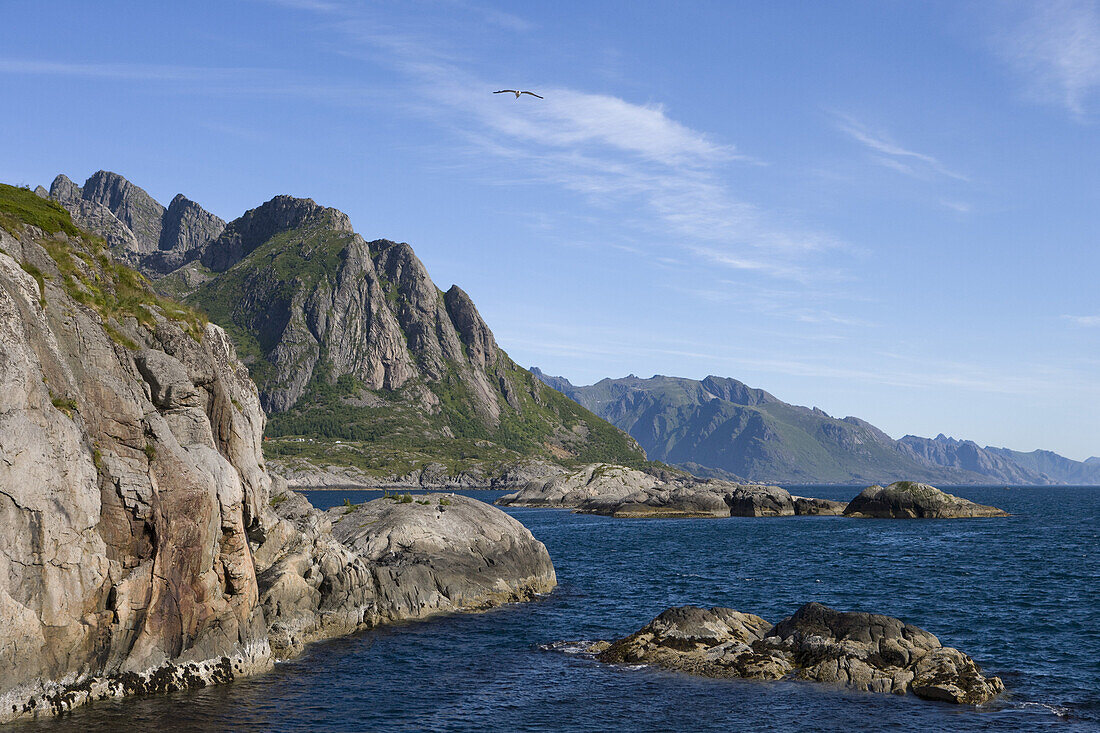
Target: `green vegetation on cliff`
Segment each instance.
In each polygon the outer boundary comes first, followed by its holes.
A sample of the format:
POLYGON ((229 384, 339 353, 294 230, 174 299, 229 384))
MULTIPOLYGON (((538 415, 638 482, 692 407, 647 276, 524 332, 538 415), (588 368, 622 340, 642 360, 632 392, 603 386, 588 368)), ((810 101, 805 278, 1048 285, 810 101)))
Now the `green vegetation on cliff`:
MULTIPOLYGON (((205 317, 199 312, 154 292, 149 282, 142 274, 113 260, 107 252, 102 239, 73 225, 67 210, 55 202, 44 199, 27 189, 0 184, 0 226, 14 236, 22 236, 26 226, 38 227, 48 236, 38 242, 48 254, 61 286, 70 297, 96 311, 103 320, 107 332, 118 342, 135 349, 136 344, 118 329, 127 318, 136 319, 142 326, 155 327, 155 312, 176 321, 196 340, 201 340, 205 317)), ((47 280, 54 279, 54 275, 42 270, 48 265, 24 260, 19 263, 38 283, 41 303, 45 305, 47 280)))

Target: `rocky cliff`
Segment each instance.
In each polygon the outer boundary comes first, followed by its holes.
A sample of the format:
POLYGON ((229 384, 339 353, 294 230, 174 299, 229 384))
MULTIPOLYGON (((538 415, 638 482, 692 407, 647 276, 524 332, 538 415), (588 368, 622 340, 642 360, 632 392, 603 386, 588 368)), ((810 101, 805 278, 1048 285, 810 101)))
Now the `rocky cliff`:
MULTIPOLYGON (((0 720, 60 711, 93 699, 198 686, 263 671, 277 654, 293 653, 306 641, 425 613, 407 599, 437 592, 436 580, 465 577, 465 566, 425 545, 407 548, 398 565, 433 564, 434 574, 393 573, 394 559, 377 556, 371 529, 346 544, 333 535, 332 522, 276 480, 274 493, 260 450, 265 420, 258 393, 224 331, 186 308, 156 295, 140 275, 112 260, 103 241, 75 227, 66 211, 28 191, 0 185, 0 528, 0 720)), ((555 581, 547 552, 523 527, 492 507, 463 503, 434 529, 438 545, 465 546, 464 564, 488 557, 494 561, 479 577, 484 593, 467 580, 437 611, 476 608, 549 590, 555 581)), ((377 523, 379 536, 404 536, 420 532, 427 518, 404 510, 377 523)))

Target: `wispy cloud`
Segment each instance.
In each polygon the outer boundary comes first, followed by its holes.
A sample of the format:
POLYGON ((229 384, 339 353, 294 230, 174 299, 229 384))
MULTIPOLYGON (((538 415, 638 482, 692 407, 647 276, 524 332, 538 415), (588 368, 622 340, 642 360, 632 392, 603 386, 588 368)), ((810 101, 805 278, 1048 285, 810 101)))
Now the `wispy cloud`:
POLYGON ((74 63, 20 59, 0 58, 0 73, 32 75, 46 75, 139 81, 200 81, 235 78, 245 74, 255 73, 257 69, 168 65, 103 63, 74 63))
POLYGON ((928 177, 931 173, 961 181, 970 181, 969 177, 950 169, 934 156, 912 150, 897 143, 885 132, 873 130, 849 115, 835 114, 838 128, 871 151, 873 160, 877 163, 914 177, 928 177))
POLYGON ((946 208, 961 214, 969 214, 973 209, 971 204, 964 202, 941 199, 940 204, 946 208))
POLYGON ((1078 326, 1085 327, 1100 327, 1100 315, 1063 315, 1062 318, 1078 326))
POLYGON ((1100 87, 1100 4, 1094 0, 1046 0, 1039 2, 1015 5, 995 37, 997 52, 1023 76, 1028 95, 1039 101, 1061 105, 1075 117, 1082 118, 1086 116, 1091 98, 1100 87))
POLYGON ((432 119, 441 127, 468 142, 468 161, 504 185, 527 183, 551 184, 585 197, 590 204, 612 210, 620 218, 616 223, 619 232, 635 231, 638 240, 657 244, 667 253, 670 247, 722 267, 777 278, 805 279, 828 274, 837 268, 822 268, 813 258, 845 246, 838 238, 782 217, 734 194, 729 182, 738 166, 763 164, 728 142, 683 123, 665 106, 654 100, 639 101, 531 80, 524 84, 546 97, 542 101, 489 94, 498 87, 447 54, 444 46, 414 33, 378 32, 377 25, 352 12, 329 29, 343 33, 349 41, 342 52, 397 68, 408 78, 408 110, 432 119))
POLYGON ((342 82, 319 78, 284 69, 256 67, 217 67, 131 63, 78 62, 47 61, 32 59, 0 58, 0 75, 47 76, 115 82, 144 84, 151 89, 169 88, 173 94, 216 95, 237 95, 291 97, 325 100, 345 105, 366 103, 377 95, 376 91, 356 81, 342 82))

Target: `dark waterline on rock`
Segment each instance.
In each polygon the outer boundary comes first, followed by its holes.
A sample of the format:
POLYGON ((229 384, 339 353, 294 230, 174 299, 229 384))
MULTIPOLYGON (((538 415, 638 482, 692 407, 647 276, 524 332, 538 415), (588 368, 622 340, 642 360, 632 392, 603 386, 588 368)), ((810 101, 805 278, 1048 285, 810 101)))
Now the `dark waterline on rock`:
MULTIPOLYGON (((835 730, 1100 730, 1100 559, 1100 489, 1065 487, 1026 488, 964 487, 951 492, 1013 513, 1009 518, 961 520, 862 520, 834 517, 626 520, 543 509, 508 509, 548 546, 561 587, 540 602, 382 629, 312 646, 304 656, 279 665, 269 674, 223 686, 165 696, 97 703, 60 719, 14 725, 10 729, 64 731, 162 729, 176 731, 271 730, 665 730, 796 729, 835 730), (539 649, 551 641, 618 637, 630 633, 670 605, 724 605, 777 621, 811 599, 845 610, 864 610, 896 616, 922 627, 974 657, 988 674, 1002 675, 1009 694, 985 708, 969 708, 888 695, 848 692, 806 683, 699 679, 646 668, 609 667, 576 655, 539 649)), ((381 491, 329 491, 307 493, 319 508, 375 498, 381 491)), ((847 500, 864 487, 789 487, 792 493, 847 500)), ((487 502, 507 492, 462 491, 487 502)))

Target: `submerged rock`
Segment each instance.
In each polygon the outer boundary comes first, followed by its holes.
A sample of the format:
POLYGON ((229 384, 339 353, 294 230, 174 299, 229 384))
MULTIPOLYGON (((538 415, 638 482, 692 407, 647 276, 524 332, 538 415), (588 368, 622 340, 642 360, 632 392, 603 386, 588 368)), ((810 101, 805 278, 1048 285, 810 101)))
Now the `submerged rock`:
POLYGON ((786 678, 818 681, 867 691, 903 694, 910 692, 922 698, 977 705, 986 702, 1005 690, 999 677, 985 677, 973 659, 954 648, 943 647, 934 635, 892 617, 873 614, 840 612, 817 603, 807 603, 793 615, 773 626, 758 616, 724 608, 706 609, 690 606, 668 609, 633 635, 610 643, 600 641, 589 649, 600 661, 608 663, 644 663, 706 677, 776 680, 786 678))
POLYGON ((999 517, 1010 516, 1007 512, 991 506, 980 505, 965 499, 948 494, 934 487, 917 482, 899 481, 884 487, 876 485, 867 488, 850 502, 844 512, 844 516, 879 518, 954 518, 999 517))

